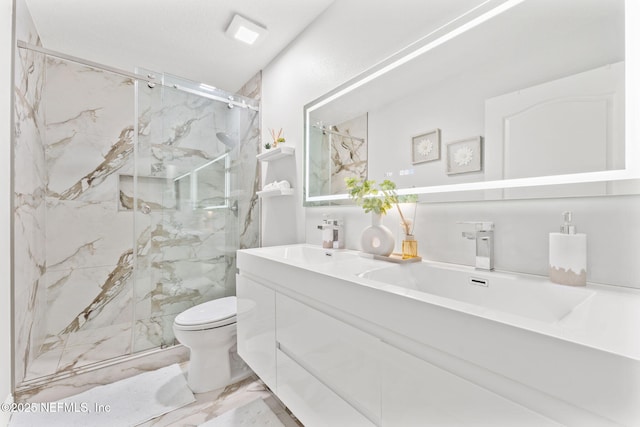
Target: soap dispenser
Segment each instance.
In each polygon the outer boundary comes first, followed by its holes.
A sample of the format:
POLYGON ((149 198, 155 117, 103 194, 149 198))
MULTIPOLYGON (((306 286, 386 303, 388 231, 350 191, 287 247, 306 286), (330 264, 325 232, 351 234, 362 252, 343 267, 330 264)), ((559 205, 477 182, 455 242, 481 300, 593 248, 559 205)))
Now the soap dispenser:
POLYGON ((567 285, 582 286, 586 285, 587 263, 587 238, 586 234, 580 233, 576 233, 576 227, 571 224, 572 218, 572 212, 563 212, 564 223, 561 227, 560 232, 549 233, 549 277, 552 282, 567 285))

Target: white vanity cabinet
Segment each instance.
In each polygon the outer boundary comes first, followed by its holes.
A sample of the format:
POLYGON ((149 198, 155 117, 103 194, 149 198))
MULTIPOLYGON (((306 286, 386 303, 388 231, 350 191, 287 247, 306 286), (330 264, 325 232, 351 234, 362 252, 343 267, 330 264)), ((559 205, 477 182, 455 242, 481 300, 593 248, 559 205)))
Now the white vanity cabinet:
POLYGON ((323 383, 300 364, 279 349, 277 353, 278 362, 277 367, 278 390, 277 395, 300 421, 307 427, 347 426, 352 427, 372 427, 376 425, 365 417, 346 401, 339 396, 328 386, 323 383))
MULTIPOLYGON (((470 304, 460 307, 440 297, 418 293, 402 286, 371 281, 358 273, 388 266, 380 261, 355 256, 348 251, 327 254, 320 248, 292 245, 238 251, 238 353, 306 426, 360 426, 407 427, 431 425, 508 427, 513 426, 635 426, 640 417, 635 386, 640 376, 640 366, 635 359, 581 345, 551 334, 556 325, 506 314, 494 315, 487 308, 480 311, 470 304)), ((599 306, 603 310, 620 300, 617 293, 594 287, 591 298, 560 326, 562 334, 569 334, 590 316, 602 323, 607 317, 597 317, 599 306)), ((616 306, 618 311, 630 310, 637 317, 640 295, 634 294, 616 306)), ((494 285, 502 272, 490 276, 494 285)), ((513 286, 526 286, 514 281, 513 286)))
POLYGON ((375 338, 284 295, 278 293, 267 285, 242 275, 237 275, 238 320, 237 325, 238 353, 244 360, 306 426, 347 425, 351 427, 379 425, 380 410, 378 364, 375 359, 378 349, 373 346, 379 344, 375 338))
MULTIPOLYGON (((289 382, 287 375, 281 373, 281 367, 296 363, 317 381, 325 385, 352 407, 355 415, 349 418, 360 420, 357 425, 372 425, 379 423, 380 415, 379 348, 380 343, 378 339, 288 296, 278 293, 276 299, 277 345, 280 351, 278 355, 278 393, 282 391, 282 382, 289 382), (281 364, 281 354, 285 356, 281 364)), ((356 425, 351 422, 343 425, 356 425)))
POLYGON ((525 408, 384 342, 379 338, 310 306, 307 297, 302 302, 239 274, 237 283, 238 303, 238 353, 306 426, 374 426, 405 427, 429 425, 448 426, 556 426, 559 425, 525 408))
POLYGON ((238 353, 252 369, 272 390, 276 390, 275 303, 275 290, 241 275, 236 275, 237 299, 237 333, 238 353))
POLYGON ((472 427, 486 426, 497 427, 560 427, 560 425, 528 409, 487 390, 477 385, 410 354, 381 342, 380 354, 383 359, 381 366, 381 380, 382 426, 422 427, 426 425, 441 426, 472 427))

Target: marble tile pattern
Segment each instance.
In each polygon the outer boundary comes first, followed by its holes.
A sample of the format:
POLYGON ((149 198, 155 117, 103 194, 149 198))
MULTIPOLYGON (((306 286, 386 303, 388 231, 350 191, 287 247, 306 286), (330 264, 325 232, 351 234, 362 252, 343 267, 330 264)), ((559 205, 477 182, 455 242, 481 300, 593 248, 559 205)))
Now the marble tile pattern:
MULTIPOLYGON (((45 301, 46 295, 42 278, 46 267, 45 254, 46 170, 44 143, 45 115, 43 95, 45 80, 45 59, 44 55, 18 47, 15 51, 14 80, 14 137, 13 158, 14 170, 21 172, 13 179, 14 227, 14 323, 15 327, 14 368, 16 384, 25 378, 29 365, 37 356, 39 344, 45 335, 45 326, 44 315, 46 307, 45 301)), ((32 45, 42 45, 24 1, 16 1, 16 36, 32 45)))
POLYGON ((331 183, 330 194, 336 194, 346 192, 345 178, 355 176, 363 179, 367 178, 368 169, 367 126, 367 114, 355 118, 333 126, 330 128, 337 134, 330 134, 330 150, 331 156, 330 165, 331 183), (345 135, 351 135, 356 138, 351 138, 345 135))
POLYGON ((134 274, 133 222, 131 212, 118 212, 118 197, 119 173, 133 169, 135 136, 134 123, 134 80, 102 70, 49 56, 46 61, 45 110, 45 147, 47 174, 46 205, 46 270, 44 275, 47 308, 45 314, 47 351, 61 352, 56 367, 51 366, 47 374, 67 372, 131 352, 134 274))
MULTIPOLYGON (((144 427, 196 426, 214 419, 230 411, 244 406, 257 399, 262 399, 285 427, 301 427, 302 425, 264 384, 257 376, 252 375, 247 378, 223 388, 204 393, 195 394, 196 401, 173 411, 148 421, 139 426, 144 427)), ((43 381, 41 385, 16 395, 17 402, 52 402, 78 394, 98 385, 107 384, 142 373, 157 369, 175 363, 180 363, 184 374, 186 376, 188 350, 182 346, 176 346, 171 349, 158 351, 140 358, 121 362, 116 365, 117 369, 83 372, 50 382, 43 381)))
MULTIPOLYGON (((65 375, 112 358, 175 344, 171 323, 176 314, 196 304, 235 293, 235 251, 239 245, 258 246, 257 205, 254 199, 258 173, 255 158, 259 145, 259 114, 243 109, 228 109, 224 103, 159 85, 152 89, 140 82, 137 94, 134 80, 99 69, 18 49, 19 59, 16 63, 16 175, 15 179, 16 257, 16 384, 55 374, 65 375), (232 189, 229 205, 238 209, 194 209, 186 191, 177 193, 174 179, 228 152, 232 160, 227 176, 232 189), (227 147, 215 137, 217 132, 235 130, 242 142, 235 147, 227 147), (133 97, 137 96, 139 116, 136 124, 133 97), (136 188, 138 205, 136 209, 132 189, 136 188), (148 204, 150 212, 138 209, 148 204)), ((224 183, 207 183, 207 192, 222 191, 224 183)))
POLYGON ((346 187, 344 181, 345 177, 358 177, 366 180, 368 172, 367 121, 366 114, 341 123, 328 126, 328 130, 324 131, 316 128, 312 129, 311 137, 312 139, 310 172, 313 176, 310 194, 315 195, 324 195, 337 194, 346 192, 346 187))
MULTIPOLYGON (((241 127, 247 130, 240 146, 238 156, 234 159, 232 179, 235 179, 238 196, 239 240, 238 245, 239 249, 253 248, 261 245, 259 228, 260 222, 259 200, 256 193, 262 188, 261 177, 261 162, 255 161, 256 155, 260 153, 261 145, 261 119, 260 112, 245 114, 241 127)), ((260 71, 238 90, 238 94, 256 101, 260 105, 262 90, 262 72, 260 71)))
POLYGON ((263 400, 258 398, 249 403, 237 408, 232 409, 200 425, 200 427, 253 427, 257 425, 268 427, 284 427, 284 424, 279 420, 275 414, 263 400))
MULTIPOLYGON (((205 393, 195 394, 196 402, 185 406, 169 413, 156 418, 140 425, 140 427, 184 427, 197 426, 215 419, 235 409, 241 408, 258 399, 262 399, 272 412, 285 427, 302 427, 301 423, 294 417, 265 385, 256 376, 252 376, 247 379, 218 390, 205 393)), ((246 420, 248 425, 260 426, 261 417, 257 417, 254 419, 246 420)))
MULTIPOLYGON (((176 363, 185 364, 189 357, 189 349, 181 345, 161 350, 154 350, 131 357, 125 356, 104 363, 105 367, 101 369, 95 369, 90 366, 79 367, 74 370, 38 378, 29 383, 18 387, 14 397, 17 402, 53 402, 85 391, 99 385, 104 385, 176 363)), ((36 359, 36 365, 43 356, 56 356, 51 352, 43 354, 40 358, 36 359)), ((43 363, 46 369, 49 364, 43 363)))

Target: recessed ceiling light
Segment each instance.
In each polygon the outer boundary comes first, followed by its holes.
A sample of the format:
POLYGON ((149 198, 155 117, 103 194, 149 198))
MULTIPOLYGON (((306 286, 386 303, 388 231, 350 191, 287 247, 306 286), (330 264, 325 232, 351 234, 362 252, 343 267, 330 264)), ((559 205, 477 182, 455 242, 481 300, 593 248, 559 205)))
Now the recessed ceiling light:
POLYGON ((251 21, 237 14, 235 14, 225 33, 226 35, 231 38, 250 45, 254 44, 265 36, 267 32, 266 28, 251 21))

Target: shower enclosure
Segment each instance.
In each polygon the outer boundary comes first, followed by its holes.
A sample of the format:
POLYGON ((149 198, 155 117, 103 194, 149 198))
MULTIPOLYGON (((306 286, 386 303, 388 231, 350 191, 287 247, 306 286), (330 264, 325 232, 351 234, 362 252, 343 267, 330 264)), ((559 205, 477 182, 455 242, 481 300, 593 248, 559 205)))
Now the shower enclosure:
POLYGON ((258 177, 256 160, 259 144, 258 101, 171 76, 148 72, 126 73, 22 43, 17 51, 14 159, 15 246, 14 250, 15 384, 25 387, 53 377, 93 369, 147 350, 164 348, 175 343, 171 324, 176 314, 196 304, 235 293, 235 250, 257 245, 259 234, 255 198, 258 177))

